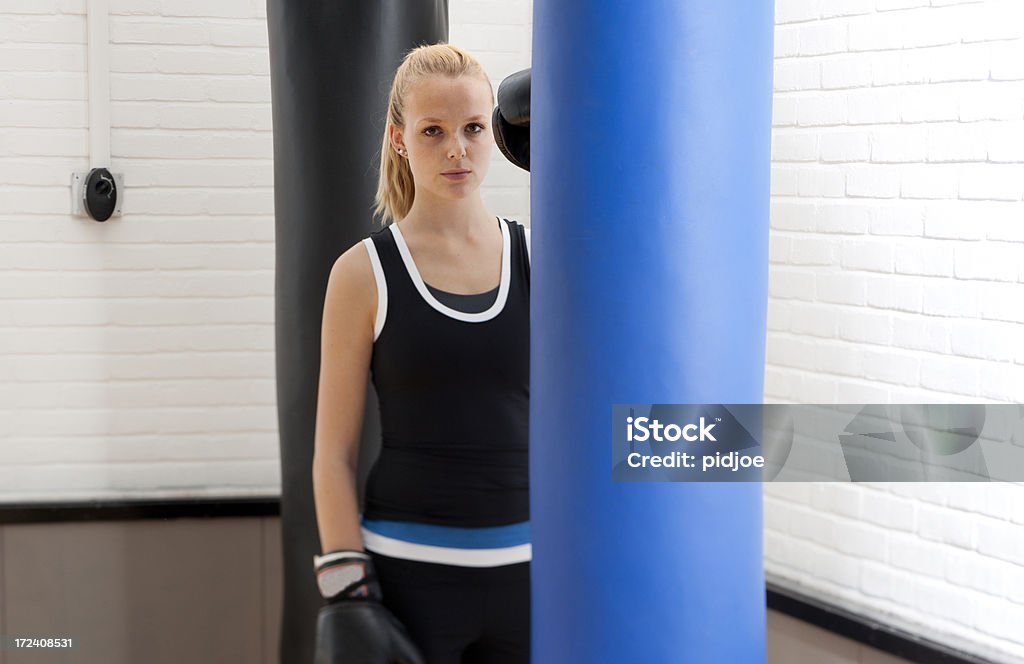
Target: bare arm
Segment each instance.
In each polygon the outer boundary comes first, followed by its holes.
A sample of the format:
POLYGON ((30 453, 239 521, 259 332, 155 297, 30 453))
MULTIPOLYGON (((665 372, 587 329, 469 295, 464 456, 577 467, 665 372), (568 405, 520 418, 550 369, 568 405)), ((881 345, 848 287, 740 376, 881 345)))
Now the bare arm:
POLYGON ((366 249, 360 241, 338 258, 331 271, 325 298, 321 337, 321 353, 313 466, 313 491, 322 552, 341 549, 364 550, 359 522, 356 475, 370 359, 372 353, 374 318, 376 314, 376 286, 366 249))

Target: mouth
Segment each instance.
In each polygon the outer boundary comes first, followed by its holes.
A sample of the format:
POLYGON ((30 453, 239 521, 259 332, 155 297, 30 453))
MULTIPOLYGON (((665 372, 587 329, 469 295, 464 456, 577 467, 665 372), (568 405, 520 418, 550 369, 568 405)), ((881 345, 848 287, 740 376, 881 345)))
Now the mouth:
POLYGON ((462 180, 467 178, 470 173, 471 172, 467 170, 460 169, 454 170, 442 172, 442 175, 448 179, 453 180, 462 180))
POLYGON ((451 170, 442 172, 443 175, 457 175, 466 174, 470 172, 469 170, 465 169, 455 169, 451 170))

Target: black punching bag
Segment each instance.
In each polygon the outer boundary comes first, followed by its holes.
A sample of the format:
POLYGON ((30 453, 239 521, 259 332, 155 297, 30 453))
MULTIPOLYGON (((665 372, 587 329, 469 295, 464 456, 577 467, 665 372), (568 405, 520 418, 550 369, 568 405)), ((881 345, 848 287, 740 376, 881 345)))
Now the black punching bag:
MULTIPOLYGON (((321 604, 311 564, 319 546, 312 489, 312 465, 320 352, 320 327, 327 280, 335 258, 379 226, 371 216, 376 185, 387 98, 395 70, 408 50, 420 44, 448 41, 448 0, 267 0, 267 12, 272 89, 276 236, 276 371, 281 464, 281 528, 283 555, 283 602, 279 661, 290 664, 313 662, 316 614, 321 604)), ((363 470, 378 452, 380 428, 376 396, 369 388, 360 456, 363 470)))

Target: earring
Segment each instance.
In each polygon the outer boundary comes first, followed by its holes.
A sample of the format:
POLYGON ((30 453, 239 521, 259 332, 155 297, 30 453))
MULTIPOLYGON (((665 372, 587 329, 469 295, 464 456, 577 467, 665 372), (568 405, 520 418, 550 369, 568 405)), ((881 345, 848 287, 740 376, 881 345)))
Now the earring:
POLYGON ((407 151, 405 150, 406 149, 400 148, 397 150, 400 155, 404 157, 407 157, 407 151))

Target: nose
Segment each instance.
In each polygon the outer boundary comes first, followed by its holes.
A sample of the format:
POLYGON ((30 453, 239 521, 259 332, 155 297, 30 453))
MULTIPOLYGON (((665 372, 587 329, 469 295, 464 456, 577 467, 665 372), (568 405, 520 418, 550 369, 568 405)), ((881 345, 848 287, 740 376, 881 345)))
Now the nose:
POLYGON ((466 154, 466 150, 464 140, 463 138, 456 134, 448 147, 448 157, 451 159, 462 159, 466 154))

